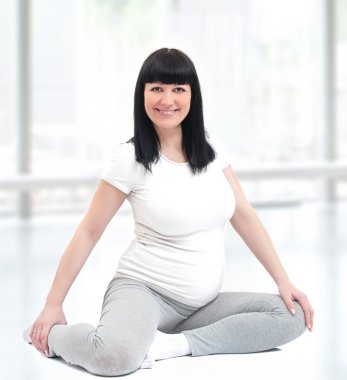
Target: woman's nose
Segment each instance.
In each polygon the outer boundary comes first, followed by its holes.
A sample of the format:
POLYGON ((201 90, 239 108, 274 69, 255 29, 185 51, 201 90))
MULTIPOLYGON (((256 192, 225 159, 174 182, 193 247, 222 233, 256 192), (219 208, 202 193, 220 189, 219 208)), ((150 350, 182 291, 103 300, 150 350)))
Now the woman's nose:
POLYGON ((170 91, 164 91, 162 94, 161 103, 162 105, 169 106, 173 105, 175 100, 174 99, 174 94, 170 91))

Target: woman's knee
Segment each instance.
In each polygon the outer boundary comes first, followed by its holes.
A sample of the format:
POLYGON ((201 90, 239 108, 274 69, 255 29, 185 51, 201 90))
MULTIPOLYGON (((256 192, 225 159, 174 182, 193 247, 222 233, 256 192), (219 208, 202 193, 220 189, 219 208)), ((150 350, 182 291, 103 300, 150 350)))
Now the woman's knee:
POLYGON ((86 368, 88 371, 96 375, 105 376, 119 376, 131 373, 139 369, 146 354, 142 355, 136 348, 127 344, 118 343, 105 347, 100 351, 91 357, 86 368))
POLYGON ((304 333, 306 329, 305 322, 305 318, 304 313, 302 308, 298 302, 294 301, 295 313, 294 315, 289 311, 283 299, 278 295, 273 295, 273 301, 272 312, 279 318, 278 320, 281 325, 282 334, 285 336, 285 340, 288 341, 295 339, 304 333))
POLYGON ((279 315, 279 320, 281 332, 280 335, 283 341, 281 344, 287 343, 299 337, 304 333, 306 328, 305 324, 305 320, 304 313, 299 303, 294 300, 295 310, 294 316, 288 309, 284 302, 283 303, 282 309, 279 315))

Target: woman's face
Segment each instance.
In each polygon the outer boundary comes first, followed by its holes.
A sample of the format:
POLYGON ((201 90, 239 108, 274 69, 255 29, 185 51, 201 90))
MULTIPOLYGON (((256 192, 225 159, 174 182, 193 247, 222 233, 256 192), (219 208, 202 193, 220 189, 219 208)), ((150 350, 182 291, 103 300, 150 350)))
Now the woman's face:
POLYGON ((146 83, 144 90, 144 103, 145 111, 155 127, 158 128, 169 129, 178 127, 188 114, 190 109, 191 95, 191 88, 189 84, 179 85, 173 84, 151 83, 146 83))

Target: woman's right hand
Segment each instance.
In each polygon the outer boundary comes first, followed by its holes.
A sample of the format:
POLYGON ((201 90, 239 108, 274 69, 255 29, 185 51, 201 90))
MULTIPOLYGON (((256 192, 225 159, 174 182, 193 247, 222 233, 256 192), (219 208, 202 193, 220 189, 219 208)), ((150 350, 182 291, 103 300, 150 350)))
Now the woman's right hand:
POLYGON ((62 306, 45 306, 41 312, 36 320, 31 327, 30 336, 32 344, 43 354, 47 356, 49 352, 48 341, 48 335, 53 325, 57 324, 61 324, 66 325, 67 323, 63 310, 62 306))

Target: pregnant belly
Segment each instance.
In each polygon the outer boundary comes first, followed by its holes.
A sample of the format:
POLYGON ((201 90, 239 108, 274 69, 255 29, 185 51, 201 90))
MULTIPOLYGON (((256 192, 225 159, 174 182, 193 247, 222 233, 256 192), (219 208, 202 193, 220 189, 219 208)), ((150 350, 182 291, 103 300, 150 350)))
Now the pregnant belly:
POLYGON ((215 247, 213 251, 202 250, 198 251, 167 249, 163 251, 162 247, 157 247, 149 245, 137 244, 125 253, 120 261, 117 273, 127 276, 138 278, 153 284, 161 288, 164 293, 180 302, 194 306, 201 306, 212 300, 218 293, 222 284, 224 269, 224 250, 219 247, 215 247))

